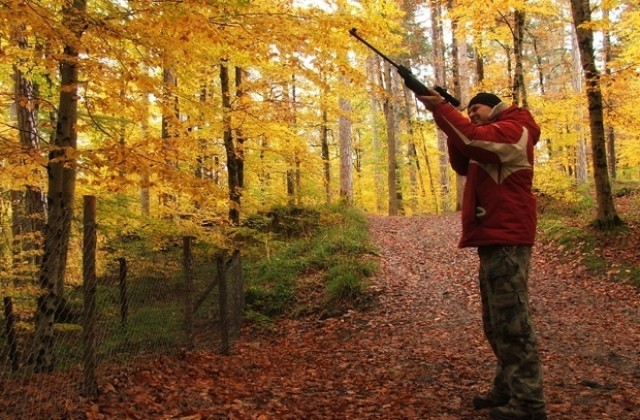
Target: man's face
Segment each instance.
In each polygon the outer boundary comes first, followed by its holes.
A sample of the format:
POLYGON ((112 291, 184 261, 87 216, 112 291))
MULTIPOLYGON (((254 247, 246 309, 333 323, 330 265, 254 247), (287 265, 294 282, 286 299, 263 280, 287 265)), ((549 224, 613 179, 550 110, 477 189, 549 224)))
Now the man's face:
POLYGON ((489 117, 493 109, 492 107, 482 104, 474 104, 468 108, 467 112, 470 119, 473 124, 478 125, 486 124, 490 121, 489 117))

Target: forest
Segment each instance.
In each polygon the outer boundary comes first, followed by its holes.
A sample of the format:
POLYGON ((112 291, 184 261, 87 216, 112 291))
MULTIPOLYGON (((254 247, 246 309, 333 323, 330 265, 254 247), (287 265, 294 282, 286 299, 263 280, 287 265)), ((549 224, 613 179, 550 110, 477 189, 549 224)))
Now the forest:
MULTIPOLYGON (((590 241, 578 236, 591 228, 600 237, 637 227, 637 199, 640 183, 640 136, 635 107, 640 86, 640 5, 637 0, 496 0, 488 2, 449 0, 4 0, 0 6, 0 291, 5 301, 5 319, 13 301, 22 339, 34 341, 27 362, 35 372, 49 372, 60 367, 56 360, 52 336, 80 336, 80 331, 53 332, 65 305, 76 300, 88 273, 106 288, 123 268, 122 257, 138 263, 130 266, 135 279, 168 281, 182 270, 182 238, 197 238, 196 257, 238 249, 258 265, 245 268, 255 279, 279 247, 277 237, 261 228, 278 225, 287 241, 307 228, 306 222, 330 229, 350 219, 352 209, 370 216, 446 216, 459 210, 464 179, 449 168, 445 138, 393 65, 352 36, 355 32, 427 86, 440 86, 461 102, 460 109, 478 92, 494 92, 505 102, 529 109, 543 130, 536 148, 534 186, 544 233, 563 242, 563 251, 590 241), (96 199, 98 258, 88 272, 83 239, 83 203, 96 199)), ((255 284, 246 290, 255 323, 275 313, 255 284)), ((637 280, 637 266, 605 268, 607 275, 637 280)), ((156 283, 131 282, 149 296, 168 292, 156 283)), ((638 262, 637 250, 621 247, 625 259, 638 262)), ((336 295, 353 298, 352 283, 336 295)), ((333 249, 366 254, 371 250, 348 250, 344 244, 333 249)), ((375 271, 365 262, 359 272, 375 271)))

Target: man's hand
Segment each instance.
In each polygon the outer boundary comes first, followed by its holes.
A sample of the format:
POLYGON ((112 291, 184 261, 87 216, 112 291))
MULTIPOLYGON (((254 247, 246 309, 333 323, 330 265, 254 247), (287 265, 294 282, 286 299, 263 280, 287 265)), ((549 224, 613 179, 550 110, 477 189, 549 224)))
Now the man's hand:
POLYGON ((415 96, 428 110, 433 112, 440 103, 444 102, 444 98, 441 96, 434 90, 430 88, 427 88, 428 94, 421 96, 415 96))

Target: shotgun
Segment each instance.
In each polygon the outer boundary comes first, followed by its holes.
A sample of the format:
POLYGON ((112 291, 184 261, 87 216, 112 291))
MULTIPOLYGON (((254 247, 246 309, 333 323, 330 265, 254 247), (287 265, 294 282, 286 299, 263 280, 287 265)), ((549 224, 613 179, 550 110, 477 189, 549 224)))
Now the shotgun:
MULTIPOLYGON (((407 67, 397 64, 361 37, 357 32, 356 28, 352 28, 348 33, 364 44, 397 69, 398 74, 402 77, 406 86, 417 95, 420 96, 427 95, 428 93, 426 86, 417 79, 407 67)), ((456 98, 449 94, 445 88, 436 85, 433 89, 439 94, 448 102, 455 107, 460 107, 460 101, 456 98)))

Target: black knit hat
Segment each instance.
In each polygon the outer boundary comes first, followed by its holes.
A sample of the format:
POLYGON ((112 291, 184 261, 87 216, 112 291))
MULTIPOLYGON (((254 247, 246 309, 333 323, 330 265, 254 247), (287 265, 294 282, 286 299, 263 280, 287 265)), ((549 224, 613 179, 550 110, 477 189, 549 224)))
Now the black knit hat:
POLYGON ((469 102, 468 107, 470 107, 475 104, 481 104, 486 105, 492 108, 501 102, 501 99, 497 96, 491 93, 481 92, 474 96, 469 102))

